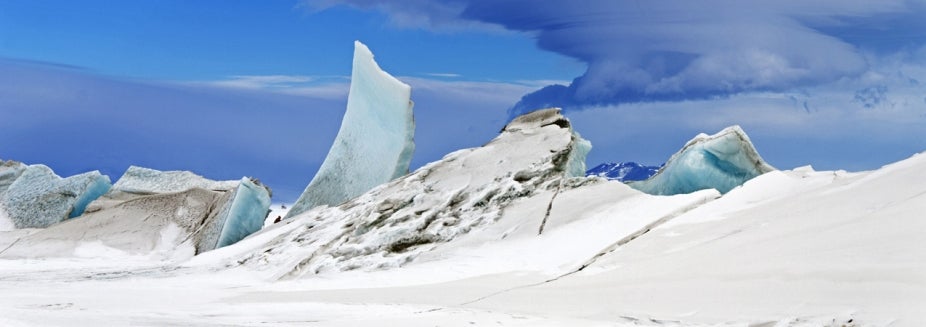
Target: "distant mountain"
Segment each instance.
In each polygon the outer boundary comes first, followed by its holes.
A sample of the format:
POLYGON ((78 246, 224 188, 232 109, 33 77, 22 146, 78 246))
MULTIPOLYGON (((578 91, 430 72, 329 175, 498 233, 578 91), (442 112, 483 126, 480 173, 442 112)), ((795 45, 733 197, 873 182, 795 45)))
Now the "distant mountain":
POLYGON ((658 171, 661 166, 646 166, 633 162, 620 162, 618 163, 604 163, 587 170, 586 176, 596 176, 605 177, 611 180, 626 181, 634 181, 645 180, 652 176, 658 171))

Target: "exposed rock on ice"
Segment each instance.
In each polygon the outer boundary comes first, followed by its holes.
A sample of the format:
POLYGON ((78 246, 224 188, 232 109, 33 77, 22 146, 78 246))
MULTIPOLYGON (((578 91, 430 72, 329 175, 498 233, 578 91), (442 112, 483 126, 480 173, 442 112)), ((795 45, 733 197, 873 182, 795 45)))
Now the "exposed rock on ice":
POLYGON ((26 166, 17 162, 4 162, 0 171, 0 212, 17 228, 43 228, 70 218, 76 217, 82 214, 89 203, 108 191, 111 185, 108 176, 102 175, 97 171, 89 172, 65 178, 58 177, 49 167, 42 165, 34 165, 26 166))
POLYGON ((700 134, 686 144, 680 151, 673 155, 661 169, 648 180, 627 183, 632 187, 650 194, 665 195, 688 193, 699 190, 712 188, 725 193, 757 176, 775 170, 761 158, 746 134, 739 126, 731 126, 714 135, 700 134))
POLYGON ((346 111, 338 134, 324 162, 304 192, 288 212, 287 217, 292 217, 320 205, 337 205, 366 192, 376 186, 407 174, 414 147, 413 137, 414 131, 413 104, 410 99, 410 87, 382 70, 374 60, 371 51, 358 40, 355 44, 351 82, 346 111))
MULTIPOLYGON (((568 179, 571 174, 584 173, 584 156, 591 144, 574 133, 568 120, 561 115, 558 109, 545 109, 518 117, 505 127, 500 135, 483 147, 457 151, 408 175, 376 188, 337 207, 320 207, 306 212, 291 220, 268 229, 265 233, 275 234, 274 229, 292 229, 240 261, 272 266, 290 275, 331 270, 372 269, 398 266, 412 260, 420 253, 468 232, 494 223, 501 217, 505 207, 518 199, 574 187, 590 180, 584 178, 568 179)), ((533 217, 540 224, 541 215, 533 217)))

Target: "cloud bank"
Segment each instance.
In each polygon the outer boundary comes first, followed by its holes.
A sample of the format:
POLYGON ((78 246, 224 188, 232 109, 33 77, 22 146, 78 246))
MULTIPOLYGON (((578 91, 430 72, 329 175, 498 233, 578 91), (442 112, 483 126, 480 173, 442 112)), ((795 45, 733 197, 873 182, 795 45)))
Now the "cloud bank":
POLYGON ((340 4, 386 12, 397 26, 444 29, 471 25, 499 27, 532 35, 540 48, 569 56, 587 64, 587 71, 567 85, 551 85, 525 96, 510 110, 515 114, 547 106, 560 106, 569 109, 626 103, 714 98, 749 92, 785 91, 859 77, 870 69, 863 51, 888 52, 926 44, 926 5, 921 1, 888 0, 882 1, 801 0, 749 1, 708 0, 704 1, 547 1, 512 0, 508 1, 478 0, 408 1, 385 3, 368 0, 307 0, 305 4, 317 10, 340 4))

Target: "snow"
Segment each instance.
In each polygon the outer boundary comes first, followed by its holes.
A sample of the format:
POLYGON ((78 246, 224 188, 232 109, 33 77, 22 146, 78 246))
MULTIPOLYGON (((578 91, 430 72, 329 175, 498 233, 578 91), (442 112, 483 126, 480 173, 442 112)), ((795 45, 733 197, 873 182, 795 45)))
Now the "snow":
POLYGON ((410 98, 411 88, 382 70, 374 60, 372 52, 363 44, 356 40, 355 45, 351 82, 346 111, 337 136, 318 172, 288 213, 287 219, 320 205, 333 206, 360 195, 381 184, 407 174, 414 147, 413 137, 415 126, 410 98))
POLYGON ((148 168, 134 166, 130 166, 122 176, 113 186, 113 190, 122 192, 140 194, 150 194, 179 192, 194 188, 200 188, 208 190, 230 190, 237 187, 239 181, 214 181, 195 174, 188 171, 160 171, 148 168))
POLYGON ((31 165, 24 168, 21 173, 6 189, 0 196, 0 204, 3 208, 7 217, 12 221, 16 228, 42 228, 81 215, 89 202, 95 199, 107 191, 110 186, 109 176, 101 175, 97 170, 65 178, 58 177, 49 167, 42 165, 31 165))
POLYGON ((743 130, 738 126, 731 126, 713 135, 700 134, 690 141, 678 152, 671 157, 663 167, 651 178, 641 181, 628 182, 630 186, 650 194, 667 195, 693 192, 697 190, 713 188, 725 193, 753 178, 775 169, 762 159, 743 130))
POLYGON ((622 183, 598 177, 570 177, 568 165, 581 140, 557 110, 551 108, 519 117, 483 147, 457 151, 408 175, 379 186, 336 207, 321 206, 267 227, 232 245, 193 256, 196 236, 189 235, 189 221, 168 218, 177 214, 199 219, 215 198, 229 197, 233 193, 195 189, 179 193, 149 195, 91 212, 47 229, 0 231, 0 324, 71 326, 122 325, 310 325, 333 326, 380 325, 423 326, 574 326, 901 327, 926 325, 926 252, 921 235, 926 226, 926 155, 919 155, 871 172, 815 171, 810 167, 764 173, 723 194, 712 189, 668 196, 648 195, 622 183), (67 240, 76 230, 88 233, 75 242, 67 240), (119 233, 123 243, 98 236, 119 233), (35 255, 71 251, 67 256, 35 255))

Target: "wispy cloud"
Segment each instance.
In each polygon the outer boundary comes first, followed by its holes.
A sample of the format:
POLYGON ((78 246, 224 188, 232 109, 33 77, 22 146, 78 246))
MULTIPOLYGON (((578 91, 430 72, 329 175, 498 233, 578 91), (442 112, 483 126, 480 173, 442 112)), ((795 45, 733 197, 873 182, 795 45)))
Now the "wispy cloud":
POLYGON ((317 76, 295 75, 236 75, 225 79, 209 81, 184 82, 184 84, 199 86, 248 90, 256 90, 274 92, 283 94, 333 99, 346 97, 349 89, 349 76, 317 76))
POLYGON ((425 73, 424 75, 435 77, 453 78, 457 78, 462 77, 462 75, 454 73, 425 73))

